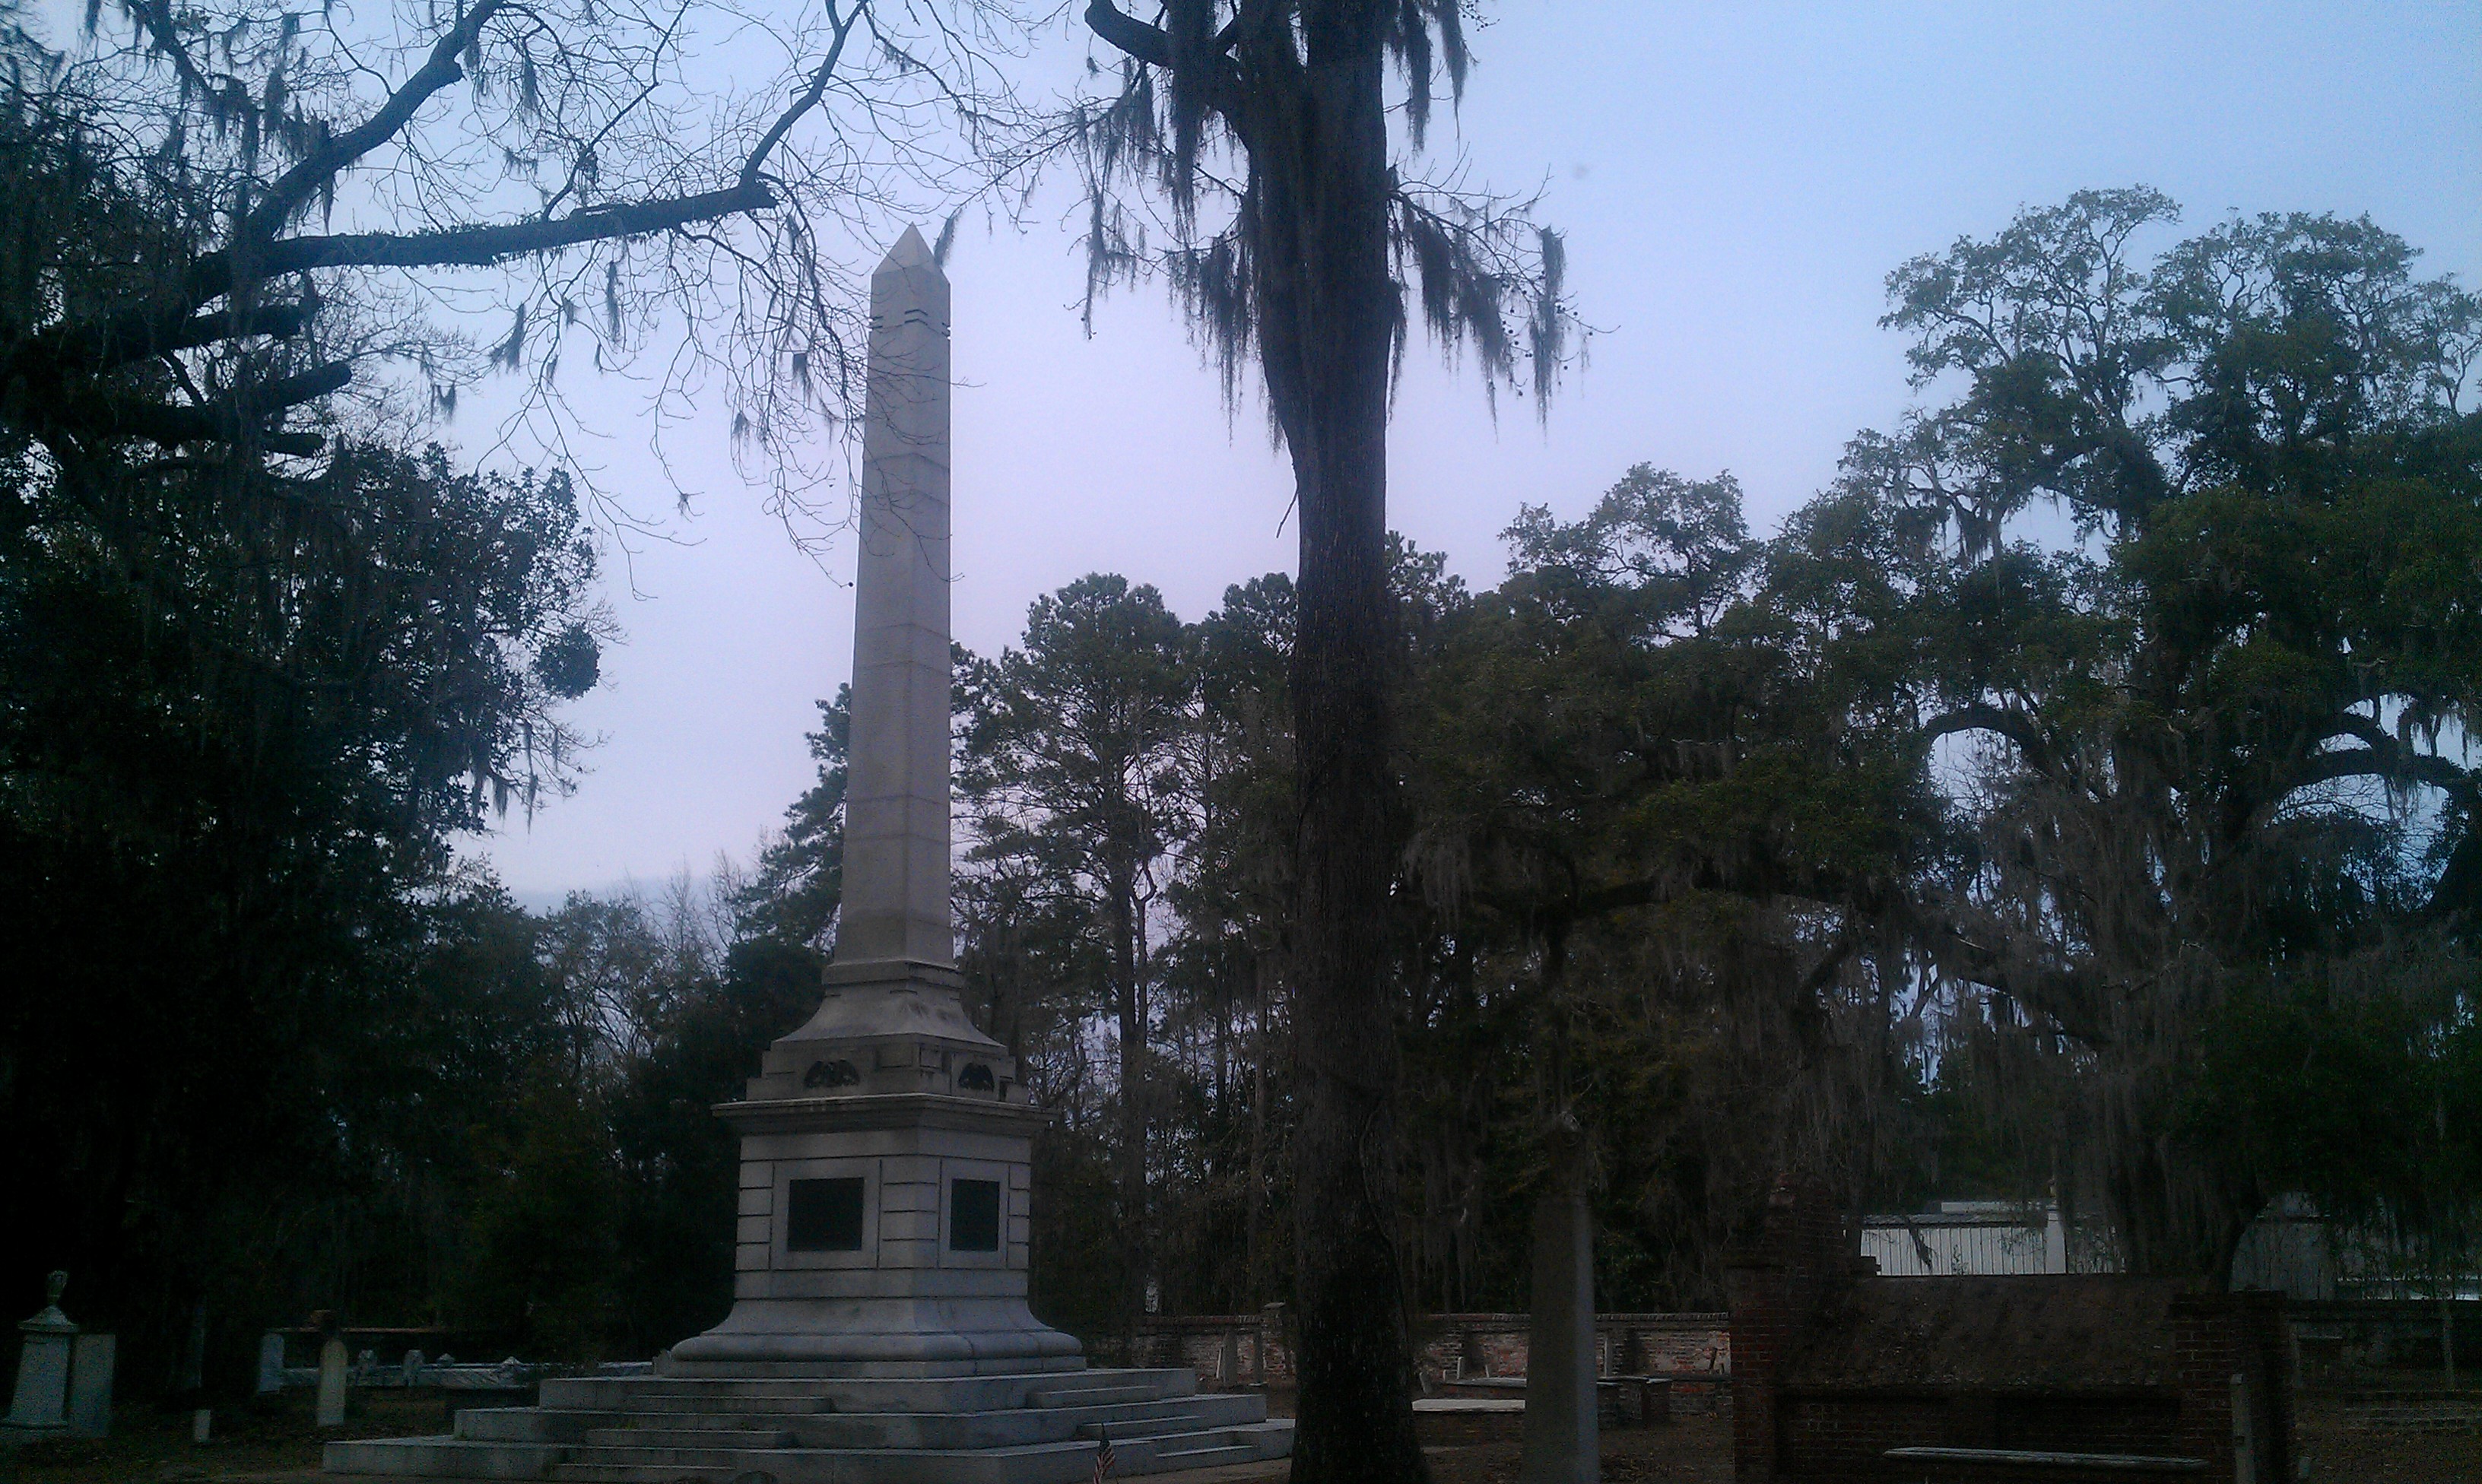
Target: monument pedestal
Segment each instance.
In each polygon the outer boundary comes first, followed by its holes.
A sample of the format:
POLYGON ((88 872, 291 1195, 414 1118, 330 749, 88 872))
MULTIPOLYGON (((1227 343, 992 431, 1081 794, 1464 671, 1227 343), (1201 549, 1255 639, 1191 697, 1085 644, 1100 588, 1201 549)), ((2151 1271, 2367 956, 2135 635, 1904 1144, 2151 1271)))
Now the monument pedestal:
POLYGON ((826 999, 812 1021, 771 1047, 744 1100, 717 1109, 742 1137, 734 1309, 717 1328, 674 1346, 663 1366, 666 1374, 926 1377, 1023 1373, 1083 1368, 1078 1341, 1035 1320, 1027 1307, 1031 1140, 1044 1114, 1027 1105, 1013 1058, 963 1016, 953 970, 916 963, 832 966, 826 999))
POLYGON ((716 1109, 739 1132, 742 1147, 734 1308, 717 1327, 673 1347, 647 1373, 546 1379, 537 1408, 461 1411, 451 1437, 329 1444, 323 1461, 329 1472, 442 1480, 531 1477, 660 1484, 762 1475, 785 1484, 1075 1484, 1092 1478, 1099 1439, 1109 1431, 1117 1474, 1148 1473, 1282 1457, 1290 1451, 1292 1423, 1267 1420, 1262 1394, 1201 1394, 1190 1369, 1087 1370, 1078 1341, 1035 1320, 1027 1306, 1031 1137, 1045 1114, 1028 1105, 1013 1059, 962 1014, 952 970, 929 963, 834 966, 819 1014, 770 1048, 744 1099, 716 1109))

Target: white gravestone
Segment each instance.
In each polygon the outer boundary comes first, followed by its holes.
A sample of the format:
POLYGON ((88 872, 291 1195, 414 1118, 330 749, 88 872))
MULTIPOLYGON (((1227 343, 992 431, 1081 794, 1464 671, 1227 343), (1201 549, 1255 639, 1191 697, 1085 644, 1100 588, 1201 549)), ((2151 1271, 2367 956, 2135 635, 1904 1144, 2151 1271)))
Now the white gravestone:
POLYGON ((271 1331, 263 1334, 260 1344, 255 1391, 259 1396, 280 1393, 284 1386, 285 1339, 281 1333, 271 1331))
POLYGON ((72 1432, 85 1438, 103 1438, 110 1434, 117 1350, 117 1338, 109 1334, 80 1334, 75 1341, 66 1419, 72 1432))
POLYGON ((64 1315, 58 1305, 67 1282, 66 1273, 55 1271, 48 1277, 46 1308, 17 1326, 23 1338, 19 1366, 6 1427, 14 1441, 65 1431, 67 1424, 66 1411, 76 1325, 64 1315))
POLYGON ((347 1345, 340 1337, 330 1335, 321 1346, 316 1399, 315 1425, 322 1428, 340 1426, 345 1420, 348 1370, 347 1345))

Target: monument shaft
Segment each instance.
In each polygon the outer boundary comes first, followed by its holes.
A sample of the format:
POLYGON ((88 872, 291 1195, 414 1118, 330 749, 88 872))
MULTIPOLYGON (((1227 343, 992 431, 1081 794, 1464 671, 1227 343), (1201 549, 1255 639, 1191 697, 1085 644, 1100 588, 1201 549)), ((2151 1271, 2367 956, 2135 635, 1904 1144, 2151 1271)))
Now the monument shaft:
POLYGON ((835 950, 840 965, 893 961, 946 967, 954 963, 950 910, 950 411, 949 285, 927 252, 908 252, 902 243, 875 274, 867 372, 842 906, 835 950))

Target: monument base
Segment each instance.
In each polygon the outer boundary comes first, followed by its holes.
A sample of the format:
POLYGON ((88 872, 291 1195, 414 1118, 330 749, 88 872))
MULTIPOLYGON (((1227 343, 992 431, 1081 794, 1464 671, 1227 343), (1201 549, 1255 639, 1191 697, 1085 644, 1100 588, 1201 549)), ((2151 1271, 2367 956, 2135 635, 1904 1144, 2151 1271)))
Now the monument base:
POLYGON ((769 1048, 744 1100, 715 1109, 741 1136, 734 1308, 716 1328, 673 1346, 666 1363, 671 1374, 752 1374, 712 1367, 790 1367, 785 1375, 906 1378, 1036 1373, 1082 1369, 1079 1342, 1035 1319, 1028 1308, 1031 1139, 1048 1115, 1027 1104, 1013 1058, 962 1014, 953 969, 919 962, 832 965, 819 1013, 769 1048))
POLYGON ((923 1378, 1078 1371, 1085 1367, 1081 1347, 1074 1338, 1040 1324, 1021 1300, 893 1298, 884 1299, 743 1301, 720 1326, 674 1347, 660 1367, 665 1374, 688 1377, 923 1378))
POLYGON ((770 1048, 744 1100, 716 1109, 742 1135, 734 1308, 717 1327, 674 1346, 646 1374, 546 1380, 537 1408, 461 1411, 449 1436, 329 1444, 323 1461, 329 1473, 439 1480, 534 1478, 659 1484, 761 1476, 788 1484, 1075 1484, 1093 1478, 1099 1441, 1108 1430, 1118 1475, 1158 1472, 1287 1456, 1293 1423, 1269 1419, 1257 1393, 1201 1394, 1189 1369, 1088 1370, 1077 1340, 1041 1323, 1027 1308, 1031 1138, 1047 1115, 1028 1105, 1012 1058, 963 1016, 947 967, 886 962, 833 966, 819 1015, 770 1048))
POLYGON ((1291 1451, 1292 1422, 1266 1419, 1262 1395, 1200 1393, 1186 1368, 949 1378, 724 1379, 661 1374, 545 1380, 538 1408, 462 1410, 448 1436, 330 1443, 322 1460, 328 1473, 404 1480, 550 1479, 637 1484, 722 1483, 755 1474, 781 1484, 1080 1484, 1094 1477, 1100 1438, 1109 1431, 1116 1476, 1163 1472, 1284 1457, 1291 1451))

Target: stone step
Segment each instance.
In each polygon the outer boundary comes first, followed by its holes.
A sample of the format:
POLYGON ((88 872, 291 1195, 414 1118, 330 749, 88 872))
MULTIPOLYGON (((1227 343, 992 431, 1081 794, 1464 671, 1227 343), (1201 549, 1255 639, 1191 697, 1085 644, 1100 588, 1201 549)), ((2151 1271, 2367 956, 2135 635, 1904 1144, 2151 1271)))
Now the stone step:
POLYGON ((623 1397, 617 1406, 605 1409, 634 1416, 696 1414, 705 1416, 811 1416, 838 1410, 830 1398, 813 1395, 773 1396, 713 1396, 660 1393, 623 1397))
POLYGON ((1091 1394, 1099 1392, 1127 1393, 1144 1399, 1184 1396, 1197 1392, 1196 1372, 1182 1367, 938 1378, 804 1378, 730 1379, 669 1376, 551 1378, 542 1383, 541 1405, 565 1410, 651 1412, 763 1411, 860 1413, 976 1413, 1025 1407, 1036 1393, 1087 1396, 1097 1401, 1114 1399, 1091 1394))
POLYGON ((789 1429, 663 1428, 633 1424, 628 1426, 597 1428, 588 1431, 581 1442, 587 1446, 676 1447, 702 1449, 773 1449, 796 1445, 796 1438, 789 1429))
POLYGON ((777 1411, 769 1412, 705 1412, 673 1411, 592 1414, 600 1419, 595 1425, 604 1429, 685 1431, 702 1433, 748 1431, 788 1432, 801 1425, 836 1416, 831 1413, 777 1411))
POLYGON ((718 1436, 726 1433, 763 1433, 769 1445, 955 1449, 1018 1445, 1096 1436, 1096 1426, 1109 1426, 1119 1438, 1264 1421, 1264 1396, 1248 1393, 1201 1393, 1186 1396, 1043 1409, 1022 1408, 984 1413, 836 1413, 779 1398, 647 1398, 664 1411, 577 1411, 542 1408, 467 1409, 457 1419, 455 1436, 461 1441, 553 1443, 607 1442, 644 1441, 648 1433, 694 1434, 686 1442, 746 1446, 746 1443, 718 1436))
POLYGON ((1197 1433, 1133 1439, 1125 1445, 1114 1439, 1119 1472, 1135 1473, 1165 1472, 1287 1456, 1292 1448, 1293 1423, 1287 1419, 1211 1429, 1197 1433))
POLYGON ((1260 1422, 1267 1419, 1264 1394, 1249 1393, 1201 1393, 1184 1396, 1154 1400, 1046 1409, 1046 1413, 1070 1419, 1081 1432, 1088 1423, 1112 1425, 1117 1435, 1121 1422, 1176 1416, 1195 1416, 1206 1426, 1260 1422))
MULTIPOLYGON (((332 1472, 429 1480, 551 1479, 583 1484, 728 1484, 750 1473, 767 1474, 778 1484, 1082 1484, 1091 1478, 1096 1444, 1087 1438, 972 1449, 751 1447, 714 1446, 714 1432, 695 1429, 683 1438, 657 1438, 645 1429, 610 1429, 619 1442, 554 1445, 433 1438, 330 1444, 323 1463, 332 1472)), ((1114 1438, 1119 1473, 1156 1473, 1283 1456, 1291 1450, 1292 1422, 1278 1420, 1114 1438)))
POLYGON ((590 1412, 537 1408, 473 1408, 460 1410, 454 1418, 453 1436, 460 1441, 541 1444, 575 1442, 593 1427, 624 1425, 629 1419, 628 1414, 614 1412, 590 1412))
POLYGON ((1134 1402, 1163 1399, 1163 1393, 1148 1384, 1096 1387, 1073 1390, 1043 1390, 1030 1393, 1028 1406, 1043 1409, 1088 1406, 1120 1402, 1134 1402))
POLYGON ((697 1398, 703 1407, 743 1399, 776 1402, 825 1402, 821 1382, 797 1380, 688 1380, 675 1377, 554 1377, 541 1381, 538 1397, 541 1406, 581 1410, 607 1410, 654 1398, 697 1398))
POLYGON ((1254 1447, 1247 1445, 1225 1445, 1192 1449, 1154 1452, 1148 1461, 1149 1472, 1175 1471, 1254 1461, 1260 1456, 1254 1447))
POLYGON ((838 1450, 762 1450, 717 1454, 701 1450, 638 1449, 596 1449, 552 1467, 546 1477, 568 1484, 728 1484, 744 1473, 763 1473, 779 1484, 1086 1484, 1093 1472, 1094 1445, 1076 1442, 967 1452, 865 1449, 838 1450))
POLYGON ((1128 1439, 1190 1435, 1204 1432, 1212 1427, 1213 1419, 1201 1414, 1185 1412, 1149 1418, 1142 1418, 1111 1422, 1085 1422, 1075 1425, 1074 1437, 1098 1440, 1107 1430, 1116 1444, 1128 1439))

